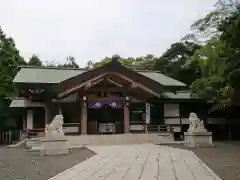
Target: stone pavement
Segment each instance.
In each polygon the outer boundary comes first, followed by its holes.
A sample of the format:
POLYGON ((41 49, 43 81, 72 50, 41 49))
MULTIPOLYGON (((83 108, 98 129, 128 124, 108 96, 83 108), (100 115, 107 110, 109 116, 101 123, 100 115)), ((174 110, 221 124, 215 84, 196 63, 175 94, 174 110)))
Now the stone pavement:
POLYGON ((139 144, 137 145, 126 145, 104 146, 89 146, 88 148, 94 151, 98 154, 87 160, 65 171, 50 179, 51 180, 139 180, 137 179, 144 180, 220 180, 220 178, 215 174, 193 153, 191 151, 174 148, 163 146, 158 146, 151 144, 139 144))

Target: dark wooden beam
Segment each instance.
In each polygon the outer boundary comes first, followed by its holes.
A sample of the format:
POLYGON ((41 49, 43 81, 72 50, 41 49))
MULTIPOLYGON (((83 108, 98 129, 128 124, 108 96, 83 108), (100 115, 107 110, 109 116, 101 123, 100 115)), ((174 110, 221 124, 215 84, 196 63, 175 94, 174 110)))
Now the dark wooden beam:
POLYGON ((105 90, 103 91, 114 92, 122 92, 126 90, 126 88, 122 87, 123 88, 119 87, 94 87, 90 88, 84 91, 89 92, 97 92, 102 91, 105 90))

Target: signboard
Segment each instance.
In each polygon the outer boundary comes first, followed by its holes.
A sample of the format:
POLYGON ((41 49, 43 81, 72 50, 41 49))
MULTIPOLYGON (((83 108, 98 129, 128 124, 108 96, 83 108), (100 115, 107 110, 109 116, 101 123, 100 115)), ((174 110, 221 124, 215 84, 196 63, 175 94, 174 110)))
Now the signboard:
POLYGON ((150 103, 146 103, 146 115, 145 113, 146 117, 146 120, 145 118, 146 124, 150 124, 150 120, 151 116, 150 111, 151 108, 150 103))

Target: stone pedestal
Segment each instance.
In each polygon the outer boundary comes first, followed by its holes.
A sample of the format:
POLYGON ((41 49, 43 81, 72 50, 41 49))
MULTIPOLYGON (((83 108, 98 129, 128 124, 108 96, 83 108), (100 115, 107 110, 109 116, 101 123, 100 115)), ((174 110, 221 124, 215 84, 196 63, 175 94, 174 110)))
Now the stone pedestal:
POLYGON ((31 149, 33 147, 40 147, 42 142, 43 138, 29 138, 31 139, 27 139, 26 138, 25 143, 27 149, 31 149))
POLYGON ((212 142, 212 132, 207 132, 207 131, 205 132, 184 132, 185 141, 185 145, 192 148, 199 147, 214 147, 213 143, 212 142))
POLYGON ((70 147, 67 139, 64 134, 64 132, 48 132, 45 137, 42 141, 41 155, 45 156, 48 155, 62 155, 69 154, 71 152, 71 148, 70 147))

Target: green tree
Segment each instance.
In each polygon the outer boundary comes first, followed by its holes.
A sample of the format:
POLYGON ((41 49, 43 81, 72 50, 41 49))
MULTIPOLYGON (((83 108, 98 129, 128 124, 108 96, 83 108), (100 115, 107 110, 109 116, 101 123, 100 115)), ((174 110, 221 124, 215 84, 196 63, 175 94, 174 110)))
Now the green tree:
POLYGON ((210 43, 196 51, 192 58, 187 61, 187 64, 192 64, 190 63, 196 62, 197 63, 200 70, 200 78, 196 79, 192 84, 191 86, 190 86, 192 90, 197 96, 209 101, 210 102, 214 102, 220 100, 221 93, 220 89, 224 87, 226 84, 226 72, 228 69, 228 58, 226 55, 227 46, 222 42, 218 40, 217 40, 210 43))
POLYGON ((220 35, 216 38, 213 38, 204 46, 195 53, 192 58, 187 61, 187 64, 190 64, 194 62, 198 64, 200 68, 200 78, 196 79, 191 86, 192 91, 198 96, 208 101, 216 103, 213 109, 219 108, 223 108, 232 104, 232 103, 239 91, 239 88, 236 88, 236 86, 231 86, 233 85, 232 80, 230 84, 228 80, 229 73, 232 74, 231 72, 235 72, 234 74, 238 74, 235 71, 239 66, 239 50, 240 30, 239 32, 240 19, 239 12, 233 11, 232 10, 231 14, 224 18, 225 19, 218 24, 217 29, 220 35))
POLYGON ((195 63, 191 64, 191 66, 183 68, 183 66, 186 62, 186 60, 190 58, 195 52, 195 51, 201 47, 200 45, 194 43, 188 42, 178 42, 173 44, 172 44, 170 48, 159 58, 156 59, 155 65, 155 69, 161 71, 162 73, 172 77, 189 85, 195 80, 197 75, 196 71, 197 67, 195 63))
POLYGON ((223 31, 219 30, 219 25, 224 22, 226 22, 227 18, 232 16, 232 13, 236 12, 237 10, 235 2, 235 0, 217 0, 216 5, 215 3, 215 8, 212 12, 208 13, 205 17, 198 20, 194 23, 192 24, 191 28, 192 32, 183 37, 183 40, 191 41, 196 43, 199 44, 204 44, 211 40, 219 37, 219 36, 222 32, 223 31))
POLYGON ((33 54, 28 63, 28 65, 33 66, 42 66, 43 65, 42 62, 37 55, 34 54, 34 56, 33 54))
POLYGON ((1 127, 1 123, 3 118, 7 111, 9 100, 8 101, 7 97, 17 96, 17 90, 15 86, 13 85, 12 81, 18 71, 18 66, 21 65, 25 65, 26 63, 23 58, 19 55, 19 51, 16 49, 15 44, 13 39, 5 35, 1 28, 0 29, 0 129, 1 127))
MULTIPOLYGON (((150 54, 148 54, 148 55, 135 58, 131 57, 125 58, 120 58, 119 62, 124 66, 132 69, 143 70, 155 69, 154 68, 154 67, 156 59, 157 58, 150 54)), ((88 61, 87 64, 87 68, 95 68, 100 67, 105 64, 111 61, 113 59, 109 57, 105 57, 105 58, 98 62, 88 61)))
POLYGON ((76 62, 74 57, 73 56, 69 56, 66 58, 66 62, 62 64, 58 64, 57 67, 61 67, 72 68, 79 68, 79 66, 76 62))
POLYGON ((79 68, 79 66, 76 62, 74 57, 73 56, 69 56, 65 59, 67 60, 63 63, 62 64, 57 62, 58 61, 52 60, 54 61, 45 61, 44 66, 48 67, 59 68, 79 68))
POLYGON ((5 97, 14 96, 17 92, 15 87, 13 86, 12 81, 18 71, 18 68, 16 68, 20 65, 26 65, 26 63, 23 58, 19 55, 19 51, 16 49, 14 41, 12 38, 7 38, 3 31, 0 28, 0 40, 1 44, 0 53, 0 96, 5 97))
MULTIPOLYGON (((109 57, 105 57, 105 58, 98 62, 93 63, 92 61, 88 61, 87 66, 89 68, 95 68, 100 67, 109 62, 113 59, 109 57)), ((120 58, 119 62, 123 64, 121 65, 123 65, 130 68, 132 67, 135 61, 135 59, 133 58, 129 58, 123 59, 125 58, 120 58)))
POLYGON ((91 69, 95 66, 94 65, 93 61, 88 61, 86 67, 84 68, 88 68, 91 69))

